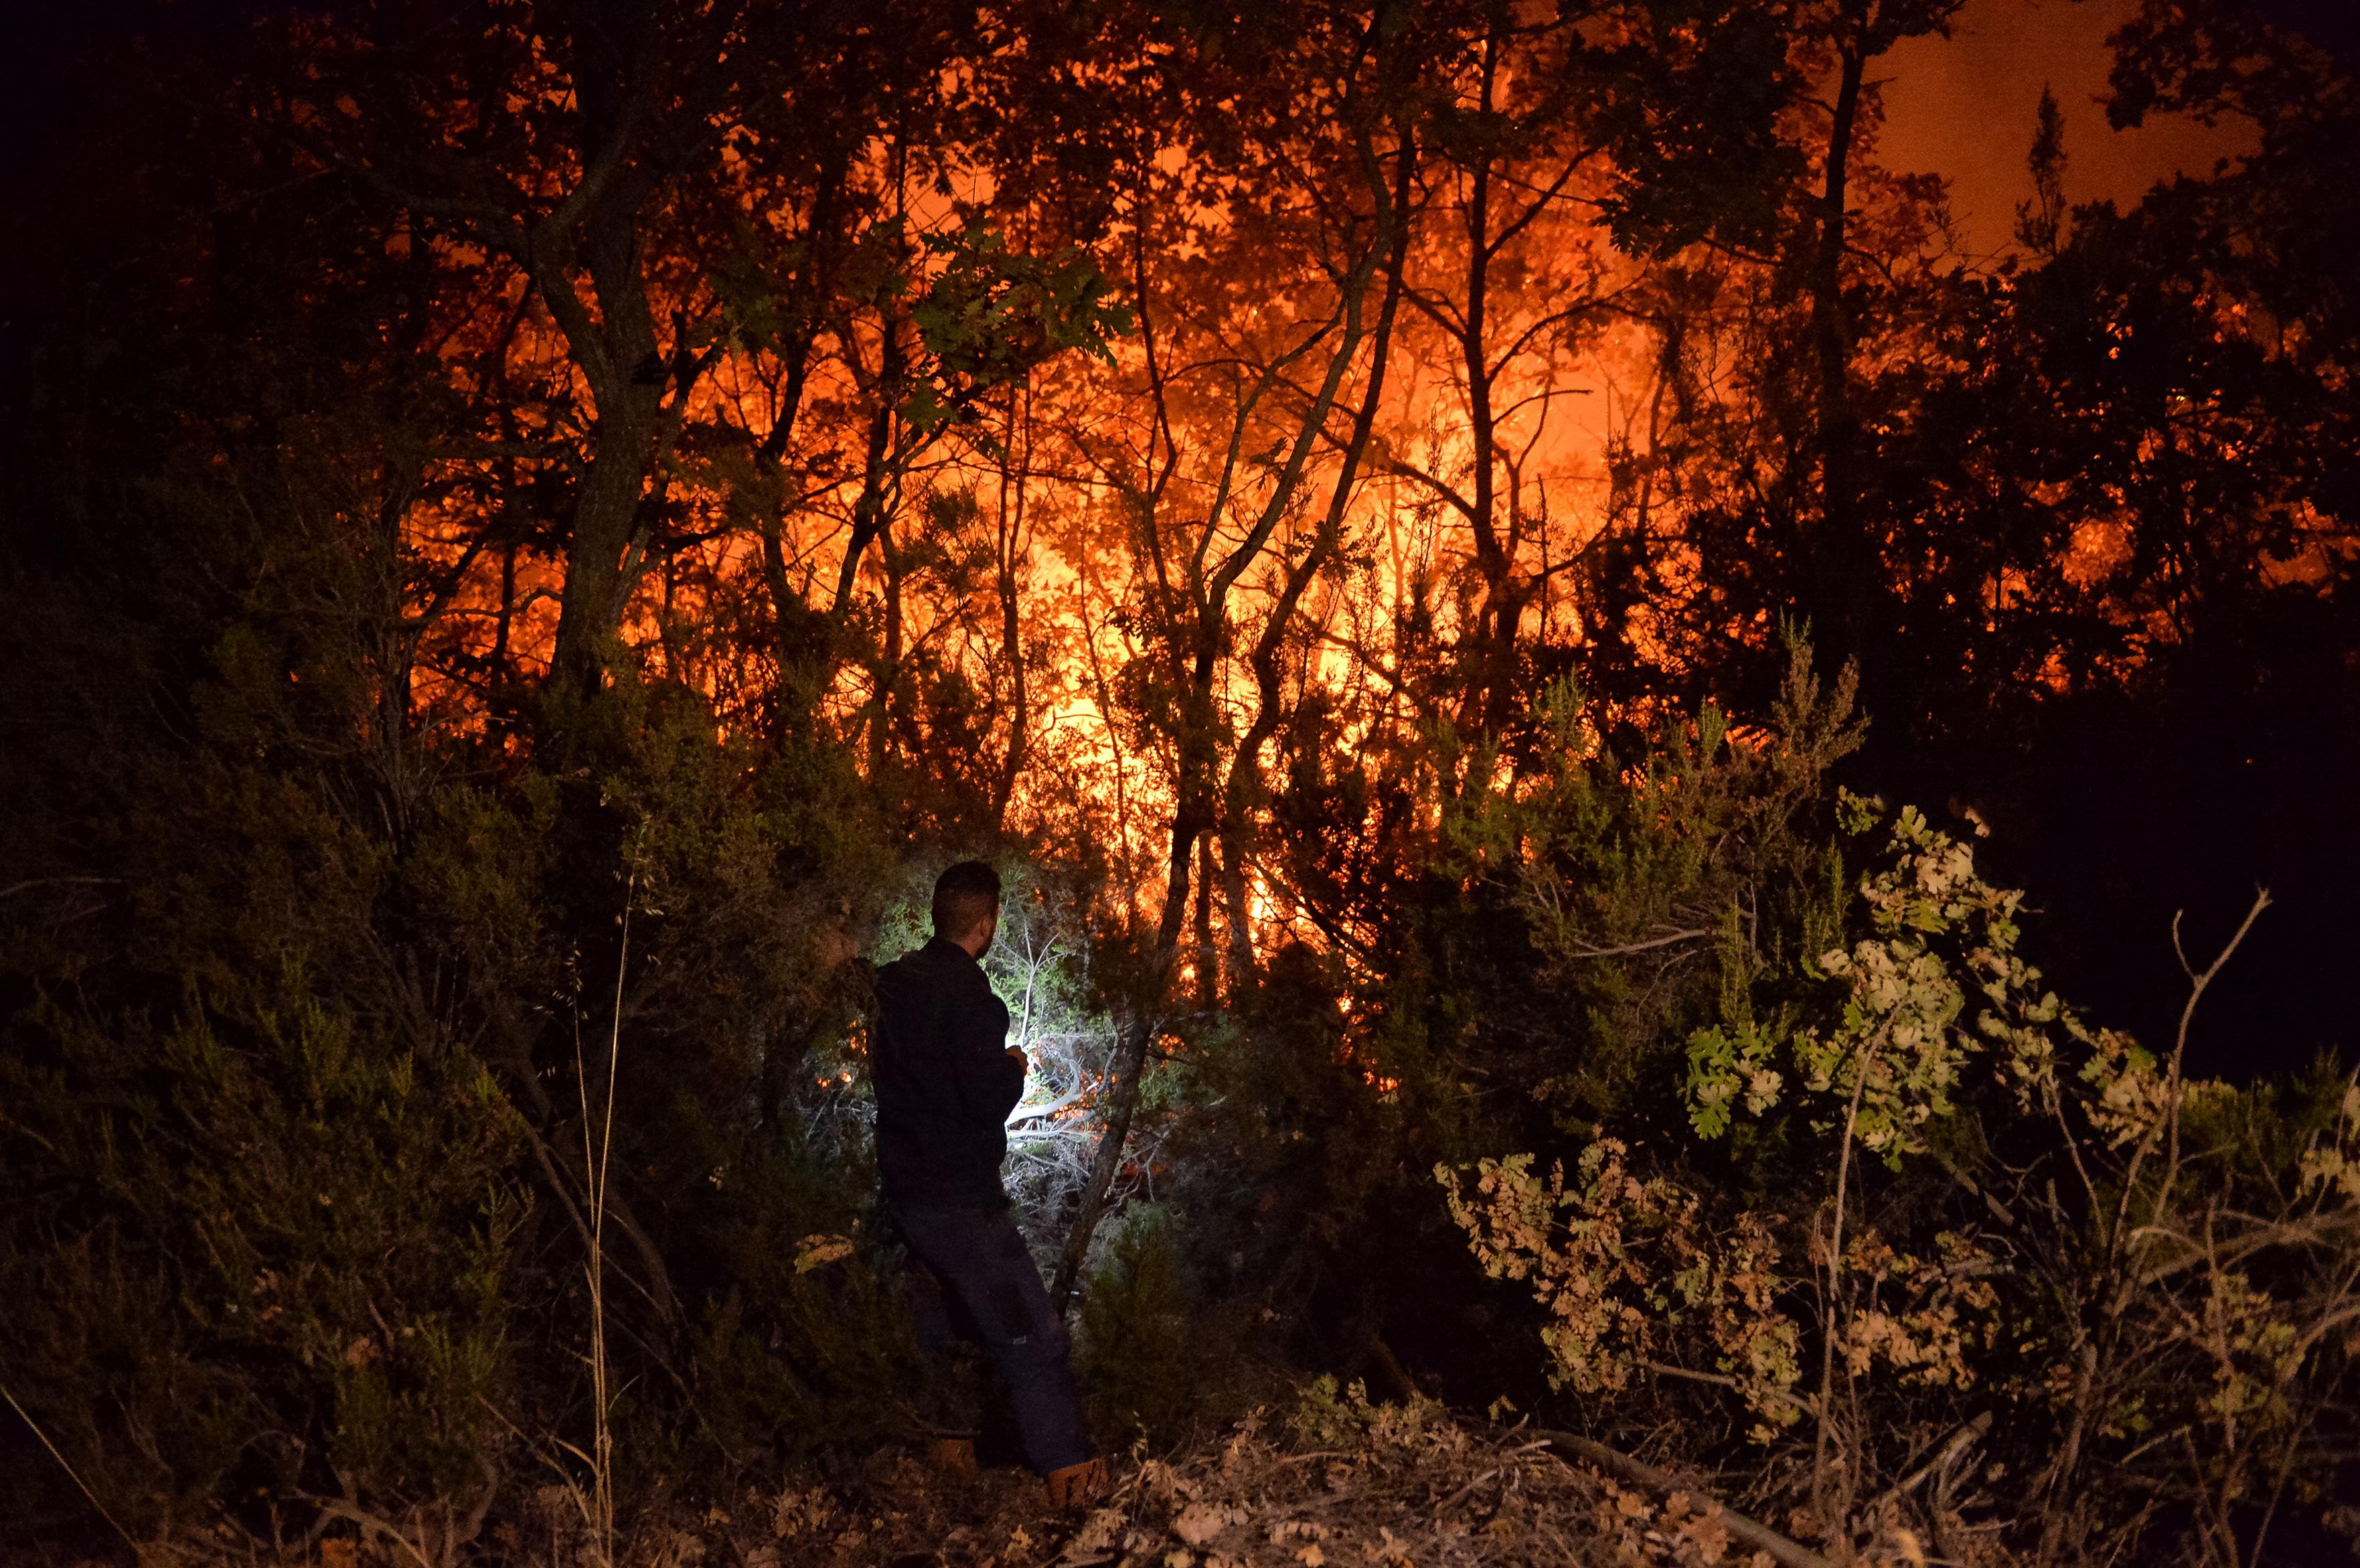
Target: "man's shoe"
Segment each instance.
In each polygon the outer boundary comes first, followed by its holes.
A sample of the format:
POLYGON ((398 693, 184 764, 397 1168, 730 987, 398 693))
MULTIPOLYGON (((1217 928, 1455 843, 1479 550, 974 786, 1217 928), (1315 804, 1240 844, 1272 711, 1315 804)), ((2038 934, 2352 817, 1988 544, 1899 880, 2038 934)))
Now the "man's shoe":
POLYGON ((1062 1510, 1087 1505, 1104 1494, 1108 1482, 1108 1469, 1103 1456, 1094 1458, 1051 1472, 1044 1477, 1051 1508, 1062 1510))
POLYGON ((937 1437, 931 1441, 928 1450, 928 1463, 935 1471, 960 1475, 974 1475, 978 1470, 974 1441, 962 1437, 937 1437))

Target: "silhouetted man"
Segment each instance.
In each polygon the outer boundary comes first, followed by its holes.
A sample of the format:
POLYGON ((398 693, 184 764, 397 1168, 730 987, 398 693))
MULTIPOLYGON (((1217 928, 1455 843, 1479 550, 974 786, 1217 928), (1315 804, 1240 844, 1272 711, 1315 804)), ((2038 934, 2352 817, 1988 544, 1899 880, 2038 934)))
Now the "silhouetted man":
POLYGON ((962 861, 943 872, 933 893, 933 940, 879 970, 880 1025, 871 1064, 877 1099, 877 1156, 884 1198, 909 1246, 941 1291, 915 1293, 922 1338, 938 1357, 954 1333, 982 1344, 1006 1388, 1026 1460, 1046 1480, 1052 1502, 1061 1507, 1089 1496, 1103 1485, 1105 1470, 1083 1433, 1066 1332, 1010 1214, 1000 1170, 1006 1150, 1005 1122, 1022 1096, 1027 1068, 1022 1052, 1006 1045, 1010 1013, 991 989, 978 961, 996 936, 1001 889, 997 872, 980 861, 962 861))

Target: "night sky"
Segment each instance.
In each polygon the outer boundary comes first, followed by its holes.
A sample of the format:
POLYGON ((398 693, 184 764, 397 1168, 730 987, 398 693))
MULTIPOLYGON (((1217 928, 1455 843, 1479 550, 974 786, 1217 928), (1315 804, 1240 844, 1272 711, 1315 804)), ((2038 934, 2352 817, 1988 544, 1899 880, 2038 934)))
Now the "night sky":
POLYGON ((2110 201, 2126 210, 2157 182, 2180 173, 2208 174, 2217 159, 2245 152, 2253 144, 2249 127, 2233 120, 2208 126, 2185 115, 2157 115, 2133 130, 2109 127, 2102 101, 2107 87, 2107 36, 2136 10, 2136 0, 1968 0, 1950 38, 1929 36, 1905 40, 1880 64, 1889 114, 1880 154, 1896 170, 1939 172, 1950 181, 1952 214, 1970 253, 1992 253, 2010 246, 2016 205, 2032 193, 2025 161, 2043 85, 2053 91, 2064 114, 2068 202, 2110 201))

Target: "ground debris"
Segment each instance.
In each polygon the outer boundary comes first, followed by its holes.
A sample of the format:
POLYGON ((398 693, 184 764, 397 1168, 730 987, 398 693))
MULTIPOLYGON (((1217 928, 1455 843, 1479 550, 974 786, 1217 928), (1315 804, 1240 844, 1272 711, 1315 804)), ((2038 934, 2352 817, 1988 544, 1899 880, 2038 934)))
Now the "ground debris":
POLYGON ((1637 1564, 1770 1564, 1733 1541, 1710 1509, 1682 1495, 1662 1499, 1526 1433, 1470 1431, 1432 1408, 1363 1407, 1365 1418, 1352 1432, 1273 1430, 1261 1411, 1201 1450, 1165 1458, 1137 1451, 1116 1463, 1111 1495, 1087 1514, 1054 1514, 1036 1481, 1010 1470, 966 1477, 933 1472, 910 1456, 880 1456, 859 1483, 839 1489, 795 1489, 738 1512, 741 1524, 706 1559, 770 1568, 821 1563, 835 1568, 1448 1568, 1637 1564))

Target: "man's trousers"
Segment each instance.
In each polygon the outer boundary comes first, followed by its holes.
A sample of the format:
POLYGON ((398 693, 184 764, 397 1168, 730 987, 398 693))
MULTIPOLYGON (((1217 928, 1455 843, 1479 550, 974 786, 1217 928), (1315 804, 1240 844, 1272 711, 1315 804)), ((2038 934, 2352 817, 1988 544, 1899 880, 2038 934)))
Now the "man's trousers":
POLYGON ((1020 1231, 1003 1211, 895 1203, 890 1210, 903 1237, 939 1292, 913 1288, 912 1304, 922 1345, 939 1365, 946 1357, 953 1339, 967 1338, 980 1343, 1005 1386, 1027 1463, 1042 1475, 1082 1463, 1094 1455, 1083 1431, 1067 1331, 1050 1300, 1020 1231))

